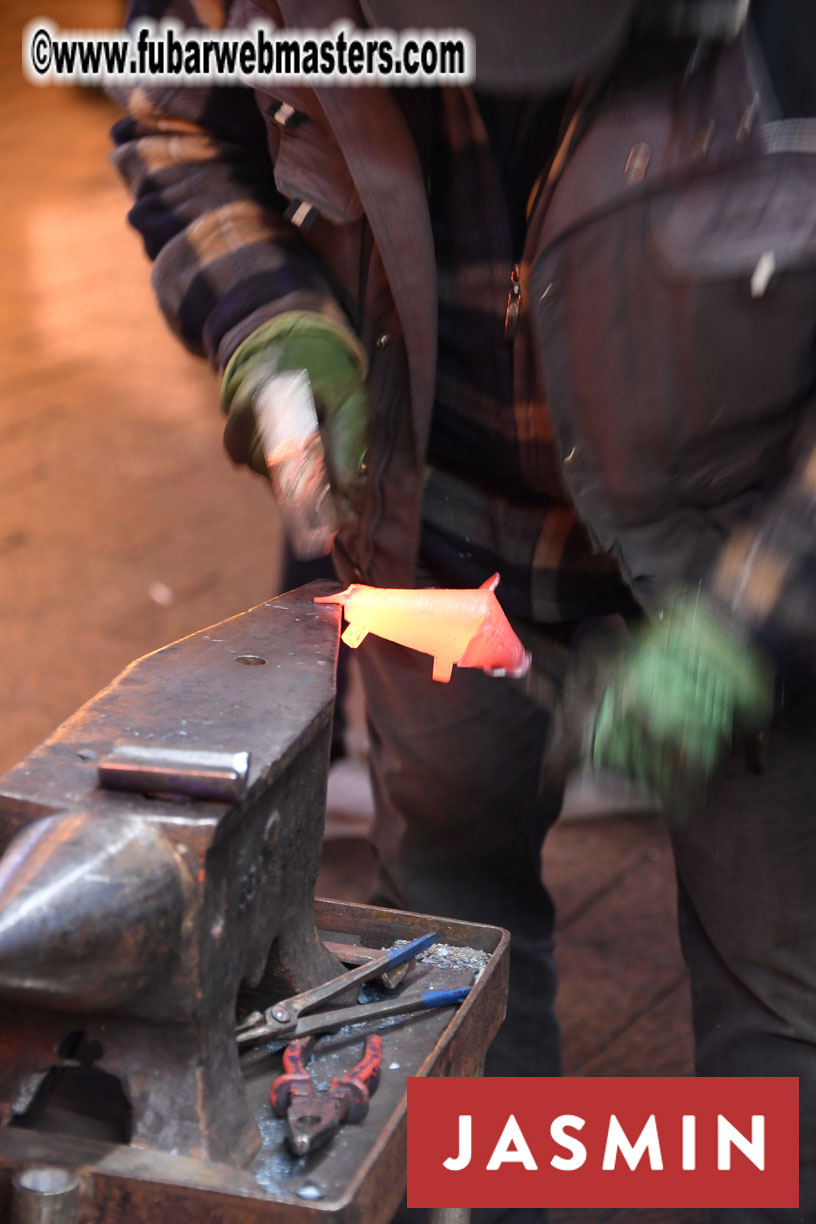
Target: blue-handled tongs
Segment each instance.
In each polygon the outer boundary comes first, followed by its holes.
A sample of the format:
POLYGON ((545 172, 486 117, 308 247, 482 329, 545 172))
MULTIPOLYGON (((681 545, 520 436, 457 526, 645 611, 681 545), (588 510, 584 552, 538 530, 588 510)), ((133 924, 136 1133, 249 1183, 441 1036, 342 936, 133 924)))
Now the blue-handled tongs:
POLYGON ((432 933, 414 940, 402 947, 389 949, 382 954, 316 987, 276 1003, 265 1011, 249 1013, 238 1025, 236 1035, 240 1046, 263 1040, 284 1039, 288 1041, 369 1019, 459 1004, 467 997, 470 987, 410 993, 402 996, 306 1016, 302 1014, 324 1003, 356 984, 371 980, 415 957, 435 942, 436 934, 432 933))

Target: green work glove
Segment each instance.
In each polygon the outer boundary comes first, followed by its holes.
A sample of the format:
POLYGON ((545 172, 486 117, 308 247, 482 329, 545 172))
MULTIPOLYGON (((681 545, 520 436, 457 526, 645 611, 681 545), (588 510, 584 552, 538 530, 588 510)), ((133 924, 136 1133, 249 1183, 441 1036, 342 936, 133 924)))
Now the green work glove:
POLYGON ((224 432, 225 447, 235 462, 247 464, 259 473, 267 473, 264 450, 255 420, 252 402, 263 383, 280 372, 306 370, 311 384, 333 493, 343 501, 358 479, 364 455, 369 408, 365 380, 367 365, 365 352, 352 333, 338 323, 322 315, 305 311, 284 312, 252 333, 236 350, 224 371, 221 400, 228 417, 224 432))
POLYGON ((682 596, 662 620, 641 631, 597 685, 591 714, 584 724, 583 753, 585 762, 597 769, 610 770, 655 788, 668 814, 680 815, 686 809, 689 791, 709 778, 727 751, 735 733, 749 733, 762 729, 771 715, 773 699, 773 671, 732 620, 699 597, 682 596))

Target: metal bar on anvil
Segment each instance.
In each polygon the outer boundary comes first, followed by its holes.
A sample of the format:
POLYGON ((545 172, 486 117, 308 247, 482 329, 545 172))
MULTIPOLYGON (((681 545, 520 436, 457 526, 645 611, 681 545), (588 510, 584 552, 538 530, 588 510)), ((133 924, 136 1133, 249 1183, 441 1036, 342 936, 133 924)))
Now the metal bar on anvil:
POLYGON ((137 743, 125 741, 114 744, 110 754, 99 761, 97 773, 100 784, 108 789, 121 790, 150 795, 163 794, 172 796, 181 795, 204 801, 238 802, 245 796, 249 777, 250 755, 247 751, 228 751, 137 743))

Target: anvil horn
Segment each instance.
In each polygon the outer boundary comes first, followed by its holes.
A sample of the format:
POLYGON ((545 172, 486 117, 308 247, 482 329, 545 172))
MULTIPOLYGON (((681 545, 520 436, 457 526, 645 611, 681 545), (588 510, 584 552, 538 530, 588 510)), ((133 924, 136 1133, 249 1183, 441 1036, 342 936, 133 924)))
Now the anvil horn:
POLYGON ((103 819, 70 812, 37 820, 14 838, 0 862, 0 997, 36 1002, 67 1011, 115 1008, 164 971, 179 942, 184 906, 182 872, 166 839, 145 821, 128 817, 103 819))

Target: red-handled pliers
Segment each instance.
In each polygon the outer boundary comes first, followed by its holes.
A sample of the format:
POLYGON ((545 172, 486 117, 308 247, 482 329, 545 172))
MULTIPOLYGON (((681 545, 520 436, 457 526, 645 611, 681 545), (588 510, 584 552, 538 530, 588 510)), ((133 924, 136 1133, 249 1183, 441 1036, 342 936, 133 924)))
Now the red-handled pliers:
POLYGON ((318 1149, 329 1141, 343 1122, 359 1122, 367 1115, 370 1097, 377 1087, 381 1064, 382 1039, 377 1033, 366 1036, 363 1057, 349 1072, 333 1078, 327 1092, 318 1092, 305 1066, 314 1050, 315 1038, 310 1036, 291 1042, 283 1052, 284 1073, 276 1078, 271 1087, 270 1098, 273 1111, 278 1116, 287 1118, 287 1141, 296 1156, 302 1156, 318 1149))

